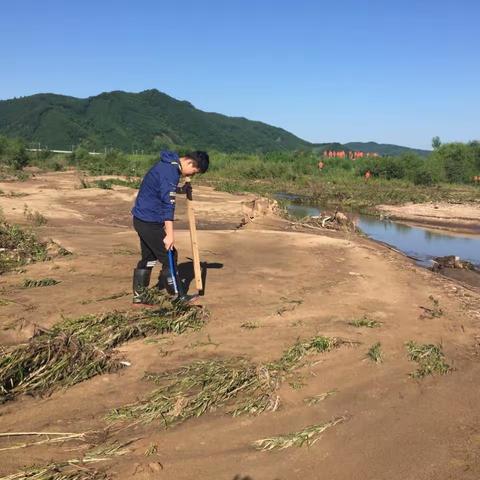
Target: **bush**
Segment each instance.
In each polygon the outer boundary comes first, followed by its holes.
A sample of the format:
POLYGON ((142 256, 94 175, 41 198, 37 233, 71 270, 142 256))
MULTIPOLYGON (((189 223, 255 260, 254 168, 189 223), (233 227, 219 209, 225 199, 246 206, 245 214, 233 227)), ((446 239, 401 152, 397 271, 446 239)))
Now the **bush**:
POLYGON ((432 185, 436 183, 434 176, 434 174, 428 169, 424 166, 423 166, 417 170, 414 175, 413 180, 414 184, 417 185, 432 185))

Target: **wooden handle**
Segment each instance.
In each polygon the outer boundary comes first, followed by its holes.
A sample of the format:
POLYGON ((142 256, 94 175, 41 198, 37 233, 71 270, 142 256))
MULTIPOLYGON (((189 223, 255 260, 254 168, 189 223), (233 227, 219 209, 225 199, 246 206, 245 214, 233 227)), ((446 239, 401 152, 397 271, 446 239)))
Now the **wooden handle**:
MULTIPOLYGON (((202 274, 201 269, 198 243, 195 216, 194 212, 193 201, 187 199, 187 210, 191 242, 193 261, 196 287, 199 292, 203 290, 202 274)), ((186 182, 190 182, 190 178, 186 177, 186 182)))

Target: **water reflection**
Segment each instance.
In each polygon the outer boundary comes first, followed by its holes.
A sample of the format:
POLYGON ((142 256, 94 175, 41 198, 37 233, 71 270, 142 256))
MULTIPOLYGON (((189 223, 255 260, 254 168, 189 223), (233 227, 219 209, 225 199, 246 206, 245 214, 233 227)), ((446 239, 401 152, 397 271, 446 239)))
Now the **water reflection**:
MULTIPOLYGON (((407 225, 391 221, 384 221, 371 216, 361 215, 356 215, 356 222, 359 228, 371 238, 388 244, 417 259, 422 265, 430 264, 431 257, 450 255, 456 255, 475 264, 480 266, 480 236, 464 236, 447 232, 437 232, 425 228, 407 225)), ((320 209, 314 206, 289 204, 287 208, 292 215, 298 218, 309 216, 315 216, 320 214, 320 209)))

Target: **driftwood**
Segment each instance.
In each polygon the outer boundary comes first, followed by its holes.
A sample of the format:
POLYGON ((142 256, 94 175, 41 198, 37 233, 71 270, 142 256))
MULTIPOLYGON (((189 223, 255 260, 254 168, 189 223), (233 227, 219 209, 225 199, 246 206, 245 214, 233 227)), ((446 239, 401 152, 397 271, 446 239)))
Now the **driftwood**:
POLYGON ((477 271, 476 267, 470 262, 466 261, 462 261, 459 256, 449 255, 450 256, 436 257, 433 258, 433 264, 431 268, 432 271, 437 272, 445 268, 462 269, 466 270, 470 270, 477 271))
POLYGON ((325 212, 321 215, 317 216, 308 217, 299 221, 298 224, 304 227, 310 228, 354 232, 358 230, 354 221, 349 218, 346 214, 338 211, 332 213, 325 212))

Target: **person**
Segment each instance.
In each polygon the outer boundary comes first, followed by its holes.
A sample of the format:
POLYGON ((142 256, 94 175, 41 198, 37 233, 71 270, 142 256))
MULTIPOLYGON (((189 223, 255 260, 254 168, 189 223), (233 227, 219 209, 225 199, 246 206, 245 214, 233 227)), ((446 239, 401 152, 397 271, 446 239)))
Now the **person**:
POLYGON ((182 187, 178 187, 180 177, 192 177, 198 173, 205 173, 209 166, 209 156, 207 152, 201 151, 193 151, 180 157, 175 151, 161 151, 160 159, 146 174, 143 179, 132 210, 134 228, 139 236, 141 251, 141 258, 133 272, 133 304, 144 305, 143 293, 150 283, 151 271, 158 260, 162 266, 158 282, 158 288, 166 288, 169 293, 173 293, 173 272, 169 271, 168 250, 173 250, 176 256, 174 233, 174 216, 177 193, 188 193, 191 184, 187 183, 182 187))

